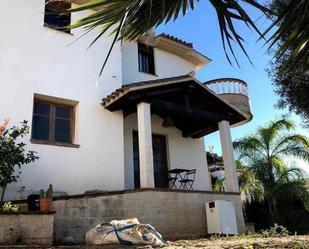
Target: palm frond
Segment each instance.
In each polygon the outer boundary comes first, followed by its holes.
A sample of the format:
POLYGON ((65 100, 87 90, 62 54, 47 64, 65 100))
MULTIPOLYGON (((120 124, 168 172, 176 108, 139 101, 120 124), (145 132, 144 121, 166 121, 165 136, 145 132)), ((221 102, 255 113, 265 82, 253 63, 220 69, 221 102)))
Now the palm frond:
MULTIPOLYGON (((136 40, 149 30, 163 24, 176 20, 180 15, 185 16, 190 9, 194 9, 198 0, 175 0, 171 1, 161 0, 120 0, 92 0, 84 4, 66 11, 73 12, 82 11, 95 8, 96 12, 82 18, 72 25, 71 28, 83 27, 86 32, 99 27, 100 32, 95 41, 104 34, 115 35, 119 29, 119 25, 126 15, 125 21, 120 31, 120 36, 115 40, 125 40, 129 41, 136 40)), ((239 21, 245 23, 248 27, 254 29, 260 36, 264 36, 259 30, 254 22, 237 0, 209 0, 211 4, 215 9, 217 14, 224 51, 229 62, 232 64, 229 53, 230 53, 238 65, 232 42, 235 42, 240 48, 251 63, 252 63, 243 44, 243 39, 236 30, 234 25, 234 21, 239 21)), ((268 12, 267 8, 260 4, 255 0, 242 0, 242 2, 255 8, 266 14, 268 12)))
POLYGON ((282 160, 283 159, 277 156, 271 156, 269 160, 270 164, 271 162, 271 166, 273 169, 275 177, 276 176, 286 171, 287 169, 286 163, 282 160))
POLYGON ((264 199, 264 191, 263 186, 261 182, 258 178, 255 170, 251 167, 244 166, 241 162, 241 161, 237 160, 236 163, 237 171, 239 175, 238 179, 239 183, 240 190, 241 192, 246 194, 250 194, 251 198, 260 201, 264 199))
MULTIPOLYGON (((304 136, 299 134, 293 134, 291 135, 287 135, 281 138, 277 142, 272 153, 273 156, 279 155, 282 153, 286 155, 286 153, 289 152, 284 149, 288 148, 292 148, 297 149, 295 148, 301 147, 301 149, 305 151, 307 150, 309 154, 309 143, 308 139, 304 136)), ((295 154, 294 152, 293 155, 295 154)))
POLYGON ((274 56, 278 61, 285 53, 289 52, 289 56, 287 65, 295 63, 299 61, 303 61, 305 71, 309 70, 309 1, 305 0, 299 0, 297 1, 287 1, 285 8, 275 15, 275 19, 269 27, 265 31, 263 34, 265 36, 270 33, 273 32, 266 42, 269 44, 269 50, 276 44, 280 41, 282 41, 277 51, 274 56))
POLYGON ((308 148, 307 148, 300 144, 294 144, 277 151, 277 153, 275 154, 280 155, 291 156, 297 158, 307 161, 309 161, 309 153, 308 148))
POLYGON ((249 136, 235 141, 233 143, 233 147, 236 153, 238 154, 239 158, 248 157, 253 158, 255 154, 264 155, 262 156, 266 157, 265 153, 267 152, 265 144, 262 143, 257 137, 253 136, 249 136))
POLYGON ((270 153, 271 146, 274 141, 274 140, 278 135, 281 132, 289 131, 290 130, 294 128, 295 128, 295 126, 293 122, 287 119, 282 119, 275 121, 271 122, 267 125, 264 127, 259 128, 258 132, 260 136, 260 137, 263 141, 263 143, 266 147, 267 148, 267 152, 270 153))
POLYGON ((213 186, 213 191, 219 192, 223 192, 225 190, 224 185, 225 187, 225 178, 221 178, 223 179, 216 179, 215 184, 213 186))
POLYGON ((290 168, 285 170, 279 174, 278 173, 277 180, 277 187, 280 187, 281 184, 289 182, 297 181, 303 179, 303 171, 299 168, 293 167, 295 168, 290 168))

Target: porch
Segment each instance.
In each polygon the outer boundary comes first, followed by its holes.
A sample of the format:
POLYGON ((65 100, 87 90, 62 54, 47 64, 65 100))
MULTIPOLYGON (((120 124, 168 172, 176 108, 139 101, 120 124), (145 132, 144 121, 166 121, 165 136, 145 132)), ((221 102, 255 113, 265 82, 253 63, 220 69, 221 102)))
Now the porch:
POLYGON ((124 119, 125 179, 125 189, 143 188, 168 187, 168 171, 177 168, 189 170, 196 169, 196 179, 194 179, 193 189, 198 190, 211 191, 211 185, 207 165, 203 137, 219 129, 225 168, 227 191, 239 193, 236 168, 234 160, 230 129, 230 125, 235 125, 245 122, 250 119, 243 112, 226 102, 206 86, 199 82, 191 75, 185 75, 177 77, 127 84, 102 100, 102 106, 111 111, 122 110, 124 119))

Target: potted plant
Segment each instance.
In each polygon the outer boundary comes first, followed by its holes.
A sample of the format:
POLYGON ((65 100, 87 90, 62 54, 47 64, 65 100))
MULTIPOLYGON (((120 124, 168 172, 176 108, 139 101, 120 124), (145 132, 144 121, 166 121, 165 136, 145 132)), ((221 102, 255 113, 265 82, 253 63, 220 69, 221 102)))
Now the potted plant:
POLYGON ((49 211, 50 211, 52 202, 53 192, 53 188, 52 184, 50 184, 46 192, 42 189, 40 191, 40 211, 44 212, 49 211))

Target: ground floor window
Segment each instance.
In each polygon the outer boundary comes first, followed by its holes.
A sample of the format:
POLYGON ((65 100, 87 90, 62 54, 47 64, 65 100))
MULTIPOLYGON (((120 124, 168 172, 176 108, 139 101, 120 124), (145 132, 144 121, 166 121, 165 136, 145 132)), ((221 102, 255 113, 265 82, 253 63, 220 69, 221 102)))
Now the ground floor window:
POLYGON ((63 101, 66 103, 62 103, 57 97, 54 102, 52 97, 49 97, 48 100, 41 98, 36 98, 35 96, 33 106, 32 131, 32 140, 53 143, 73 144, 74 135, 75 127, 75 106, 73 102, 67 101, 63 101))

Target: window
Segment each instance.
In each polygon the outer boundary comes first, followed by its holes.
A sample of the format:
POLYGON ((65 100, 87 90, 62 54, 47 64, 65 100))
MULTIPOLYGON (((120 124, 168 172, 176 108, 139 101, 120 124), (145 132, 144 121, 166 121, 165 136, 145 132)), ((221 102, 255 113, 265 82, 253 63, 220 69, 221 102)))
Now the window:
POLYGON ((39 100, 35 99, 34 102, 33 114, 32 129, 32 141, 39 141, 47 143, 58 143, 59 145, 64 144, 73 144, 74 124, 74 111, 75 107, 71 105, 53 103, 49 101, 39 100))
POLYGON ((138 53, 139 71, 142 72, 143 72, 151 74, 155 74, 154 55, 153 47, 145 45, 145 44, 138 43, 138 53))
POLYGON ((59 1, 51 0, 45 0, 45 8, 44 25, 49 27, 55 29, 63 31, 67 33, 70 33, 70 29, 66 28, 71 22, 71 14, 69 13, 64 13, 62 12, 70 8, 71 8, 71 3, 66 0, 57 0, 59 1))

